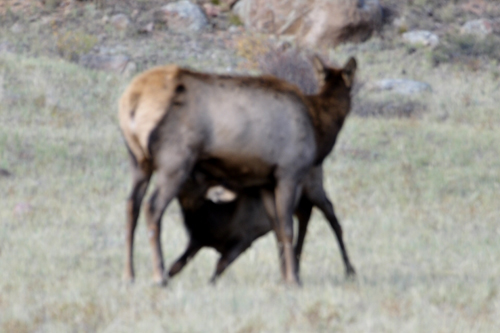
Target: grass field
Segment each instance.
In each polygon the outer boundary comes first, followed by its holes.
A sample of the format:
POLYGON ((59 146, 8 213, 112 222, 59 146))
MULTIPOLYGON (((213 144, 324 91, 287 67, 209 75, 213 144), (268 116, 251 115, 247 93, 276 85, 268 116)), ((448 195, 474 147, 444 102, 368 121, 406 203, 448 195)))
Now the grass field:
MULTIPOLYGON (((129 79, 113 75, 89 71, 61 60, 0 54, 0 167, 13 173, 11 177, 0 176, 0 332, 389 332, 496 332, 500 326, 500 110, 500 82, 489 68, 499 68, 495 62, 474 73, 463 66, 448 64, 432 69, 422 50, 410 56, 403 48, 380 49, 377 39, 367 44, 338 48, 333 56, 342 61, 354 51, 360 63, 360 82, 400 75, 403 69, 408 77, 432 83, 433 91, 407 101, 426 105, 423 113, 409 118, 349 117, 333 154, 325 161, 326 185, 344 229, 347 247, 358 274, 355 281, 346 281, 336 242, 324 218, 316 211, 308 233, 301 267, 302 289, 285 288, 280 281, 275 240, 271 234, 260 239, 231 266, 215 287, 208 284, 217 256, 215 252, 205 249, 164 289, 152 286, 150 251, 142 218, 136 234, 136 284, 126 286, 121 279, 124 255, 125 200, 130 185, 126 152, 118 130, 116 100, 129 79)), ((172 204, 164 217, 162 238, 167 265, 184 250, 186 238, 177 204, 172 204)), ((372 101, 383 103, 397 97, 361 89, 356 98, 358 105, 372 101)))

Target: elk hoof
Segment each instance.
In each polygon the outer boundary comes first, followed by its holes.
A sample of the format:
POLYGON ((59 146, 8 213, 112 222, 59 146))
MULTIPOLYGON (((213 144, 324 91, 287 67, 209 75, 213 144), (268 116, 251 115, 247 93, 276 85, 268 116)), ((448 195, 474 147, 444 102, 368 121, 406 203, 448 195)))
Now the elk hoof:
POLYGON ((131 273, 127 272, 123 275, 123 280, 125 283, 130 285, 134 283, 135 280, 134 275, 135 274, 129 274, 131 273))
POLYGON ((346 268, 346 278, 349 279, 354 279, 356 275, 355 269, 350 265, 346 268))
POLYGON ((167 278, 163 276, 158 276, 160 277, 155 277, 153 280, 154 284, 159 287, 166 287, 167 285, 167 278))
POLYGON ((285 285, 288 287, 294 288, 298 288, 301 287, 301 283, 298 277, 296 276, 291 277, 285 278, 285 285))

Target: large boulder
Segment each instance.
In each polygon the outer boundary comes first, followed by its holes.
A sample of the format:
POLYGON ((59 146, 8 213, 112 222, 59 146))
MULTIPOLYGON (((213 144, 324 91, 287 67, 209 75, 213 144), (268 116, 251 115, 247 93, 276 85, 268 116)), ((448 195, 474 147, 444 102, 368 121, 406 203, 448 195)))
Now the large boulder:
POLYGON ((361 42, 366 40, 382 25, 383 13, 382 8, 378 0, 240 0, 234 5, 233 10, 248 29, 266 33, 287 34, 294 35, 304 44, 317 46, 335 46, 344 42, 361 42))
POLYGON ((491 20, 485 19, 477 19, 479 20, 474 20, 466 22, 461 28, 461 30, 460 30, 462 34, 471 34, 481 38, 483 38, 493 33, 493 23, 491 20))

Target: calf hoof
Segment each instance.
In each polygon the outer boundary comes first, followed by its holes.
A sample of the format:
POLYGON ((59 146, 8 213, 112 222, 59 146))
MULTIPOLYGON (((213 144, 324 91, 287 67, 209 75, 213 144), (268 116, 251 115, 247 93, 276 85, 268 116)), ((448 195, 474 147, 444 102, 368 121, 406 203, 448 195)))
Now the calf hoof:
POLYGON ((217 279, 217 276, 212 276, 210 280, 209 279, 209 284, 215 287, 217 279))
POLYGON ((181 271, 182 267, 183 268, 185 264, 186 263, 176 262, 171 267, 168 273, 168 275, 170 278, 172 277, 181 271))

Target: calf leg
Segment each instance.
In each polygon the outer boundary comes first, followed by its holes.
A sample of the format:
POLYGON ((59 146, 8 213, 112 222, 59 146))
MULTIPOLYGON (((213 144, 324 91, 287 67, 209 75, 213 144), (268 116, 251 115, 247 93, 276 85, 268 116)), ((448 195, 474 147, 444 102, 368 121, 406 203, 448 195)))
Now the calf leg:
POLYGON ((210 283, 215 284, 216 280, 238 256, 248 248, 250 244, 245 244, 247 243, 240 242, 223 253, 219 259, 214 273, 210 280, 210 283))
POLYGON ((307 196, 315 206, 316 206, 321 210, 328 221, 330 225, 334 231, 340 248, 347 276, 351 276, 355 275, 355 271, 353 266, 351 264, 343 240, 343 234, 342 229, 334 212, 334 208, 332 203, 328 198, 322 186, 315 186, 307 190, 307 196))
POLYGON ((179 257, 176 261, 171 267, 169 271, 169 277, 172 277, 181 271, 187 263, 187 262, 191 260, 201 248, 201 246, 197 243, 193 241, 190 241, 188 246, 187 248, 181 257, 179 257))
POLYGON ((140 211, 141 204, 147 189, 152 172, 152 169, 149 164, 144 163, 141 167, 131 154, 132 174, 133 181, 132 185, 132 189, 126 204, 126 216, 127 220, 126 225, 126 252, 124 276, 124 280, 132 283, 134 279, 133 256, 133 249, 134 235, 140 211))

